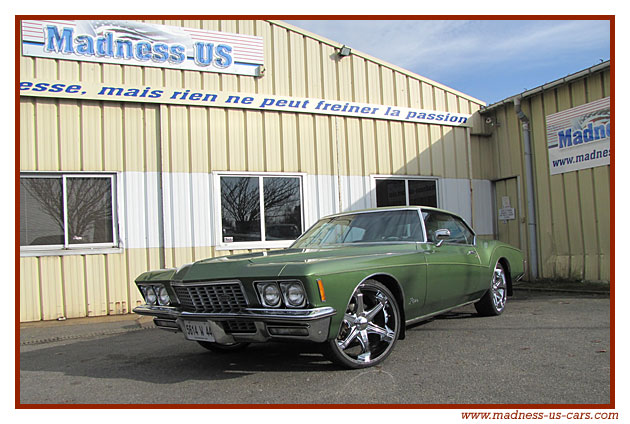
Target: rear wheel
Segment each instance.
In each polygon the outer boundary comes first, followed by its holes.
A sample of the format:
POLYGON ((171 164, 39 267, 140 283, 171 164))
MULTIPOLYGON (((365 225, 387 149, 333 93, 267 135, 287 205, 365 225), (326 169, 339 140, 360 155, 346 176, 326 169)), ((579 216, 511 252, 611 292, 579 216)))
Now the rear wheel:
POLYGON ((239 343, 221 344, 214 342, 201 341, 197 341, 202 347, 213 352, 220 353, 227 353, 239 351, 245 349, 250 343, 239 343))
POLYGON ((382 284, 375 280, 365 280, 355 291, 352 295, 339 330, 337 337, 329 341, 327 345, 327 356, 336 363, 348 368, 364 368, 373 366, 383 361, 391 352, 399 336, 401 325, 399 306, 393 294, 382 284))
POLYGON ((490 288, 478 302, 474 304, 475 308, 480 315, 485 316, 493 316, 500 315, 505 308, 507 300, 507 277, 503 267, 499 262, 495 265, 490 288))

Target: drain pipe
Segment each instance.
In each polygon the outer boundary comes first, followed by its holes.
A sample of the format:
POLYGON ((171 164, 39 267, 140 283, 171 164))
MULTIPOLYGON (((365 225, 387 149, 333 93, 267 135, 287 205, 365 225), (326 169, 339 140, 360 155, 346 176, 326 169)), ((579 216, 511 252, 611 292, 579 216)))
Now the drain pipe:
POLYGON ((522 124, 522 130, 524 147, 525 163, 525 171, 527 214, 527 222, 529 247, 530 275, 530 279, 535 280, 538 278, 538 253, 535 210, 534 181, 533 174, 533 168, 532 153, 530 133, 530 122, 528 116, 521 110, 521 97, 519 96, 513 99, 516 113, 522 124))

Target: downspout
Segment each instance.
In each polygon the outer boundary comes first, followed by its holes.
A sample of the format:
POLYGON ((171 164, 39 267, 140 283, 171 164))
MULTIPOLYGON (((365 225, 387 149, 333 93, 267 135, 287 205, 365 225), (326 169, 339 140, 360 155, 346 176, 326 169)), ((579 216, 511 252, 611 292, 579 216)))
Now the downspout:
POLYGON ((513 99, 516 113, 522 124, 522 129, 525 160, 525 173, 527 213, 528 245, 529 245, 530 279, 535 280, 538 278, 538 251, 536 225, 533 166, 530 130, 530 122, 528 116, 521 110, 521 97, 519 96, 513 99))

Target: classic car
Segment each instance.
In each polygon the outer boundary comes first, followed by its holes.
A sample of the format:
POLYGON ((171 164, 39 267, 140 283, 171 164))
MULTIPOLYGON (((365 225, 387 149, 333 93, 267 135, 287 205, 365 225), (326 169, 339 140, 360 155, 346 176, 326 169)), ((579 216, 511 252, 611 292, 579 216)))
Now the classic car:
POLYGON ((373 209, 332 215, 319 220, 287 249, 211 258, 175 269, 146 272, 137 278, 136 283, 146 303, 133 309, 136 314, 153 316, 156 327, 182 333, 185 337, 214 352, 230 352, 242 349, 252 342, 305 340, 320 343, 330 359, 347 368, 363 368, 379 364, 390 354, 397 341, 405 338, 405 327, 471 303, 482 316, 496 316, 503 312, 514 281, 522 277, 524 270, 523 255, 518 249, 502 242, 478 239, 468 224, 459 216, 440 209, 425 207, 398 207, 373 209))

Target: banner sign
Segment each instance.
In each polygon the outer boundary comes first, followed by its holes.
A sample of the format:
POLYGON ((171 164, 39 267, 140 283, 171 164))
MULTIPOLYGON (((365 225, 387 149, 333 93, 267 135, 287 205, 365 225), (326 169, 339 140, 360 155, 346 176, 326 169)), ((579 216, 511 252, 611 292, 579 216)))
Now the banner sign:
POLYGON ((551 175, 601 166, 610 165, 610 143, 611 128, 610 119, 610 97, 592 102, 550 115, 546 116, 547 130, 547 137, 550 169, 551 175))
POLYGON ((128 65, 146 66, 258 76, 260 67, 264 62, 263 37, 145 23, 133 21, 111 20, 22 20, 21 24, 22 42, 22 55, 29 56, 128 65))
POLYGON ((471 127, 470 114, 453 113, 384 105, 306 98, 262 94, 226 93, 190 89, 144 86, 132 86, 102 83, 78 83, 57 81, 25 80, 20 82, 20 96, 30 96, 105 101, 121 101, 151 103, 264 110, 357 117, 454 126, 471 127))

